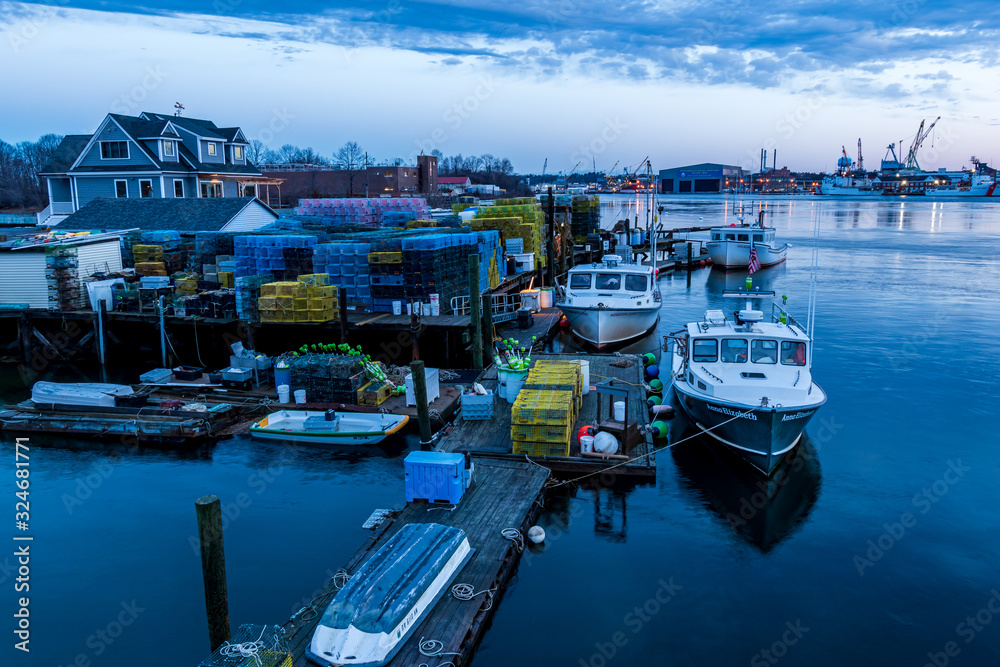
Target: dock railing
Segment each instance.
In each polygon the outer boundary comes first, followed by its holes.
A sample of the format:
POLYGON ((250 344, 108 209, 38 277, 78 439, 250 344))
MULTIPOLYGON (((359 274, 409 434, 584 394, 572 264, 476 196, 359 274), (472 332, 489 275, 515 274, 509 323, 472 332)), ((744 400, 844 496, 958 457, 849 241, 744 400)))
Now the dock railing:
MULTIPOLYGON (((521 306, 521 295, 519 294, 495 294, 491 296, 492 306, 492 315, 494 323, 509 321, 517 318, 517 311, 521 306)), ((451 309, 455 315, 470 315, 469 296, 464 295, 451 298, 451 309)))

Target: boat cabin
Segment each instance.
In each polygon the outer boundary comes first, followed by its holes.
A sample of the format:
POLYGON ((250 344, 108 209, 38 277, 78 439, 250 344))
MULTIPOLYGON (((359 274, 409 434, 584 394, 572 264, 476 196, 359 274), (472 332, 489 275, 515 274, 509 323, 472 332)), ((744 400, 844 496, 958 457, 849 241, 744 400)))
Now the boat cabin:
POLYGON ((565 287, 567 305, 571 305, 576 299, 586 302, 595 301, 610 306, 617 303, 627 303, 628 307, 637 306, 648 306, 659 301, 659 292, 655 284, 654 275, 651 267, 638 264, 623 264, 618 256, 606 255, 601 262, 588 265, 578 265, 569 271, 565 287))
POLYGON ((768 244, 773 243, 775 236, 775 230, 772 228, 766 228, 746 226, 734 226, 730 227, 714 228, 711 231, 711 241, 725 241, 750 242, 768 244))

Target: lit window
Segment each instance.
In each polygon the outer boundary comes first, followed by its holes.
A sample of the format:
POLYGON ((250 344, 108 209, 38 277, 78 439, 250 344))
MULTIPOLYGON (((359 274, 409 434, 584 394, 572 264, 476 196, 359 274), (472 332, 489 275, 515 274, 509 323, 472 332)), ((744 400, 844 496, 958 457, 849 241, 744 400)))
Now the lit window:
POLYGON ((151 198, 153 195, 152 184, 152 180, 139 180, 140 192, 140 198, 151 198))
POLYGON ((222 191, 222 184, 220 183, 203 182, 201 185, 201 193, 203 198, 219 198, 223 196, 222 191))
POLYGON ((234 160, 240 161, 243 160, 243 151, 242 146, 234 146, 233 149, 234 160))
POLYGON ((209 142, 207 147, 208 151, 208 155, 213 156, 217 155, 217 148, 215 143, 214 143, 209 142))
POLYGON ((164 156, 173 157, 175 154, 174 142, 170 141, 166 141, 164 144, 164 156))

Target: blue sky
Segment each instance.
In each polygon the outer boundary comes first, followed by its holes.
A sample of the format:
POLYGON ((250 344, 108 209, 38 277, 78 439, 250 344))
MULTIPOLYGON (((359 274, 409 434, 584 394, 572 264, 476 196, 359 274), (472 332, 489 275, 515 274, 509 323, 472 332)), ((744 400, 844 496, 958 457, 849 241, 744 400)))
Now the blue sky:
POLYGON ((372 3, 277 3, 258 0, 151 0, 139 7, 115 2, 0 3, 0 138, 13 142, 48 133, 90 133, 107 112, 171 111, 176 101, 184 103, 187 114, 241 127, 275 147, 290 142, 330 154, 346 141, 355 140, 378 158, 411 157, 422 151, 508 156, 520 172, 539 172, 546 157, 551 172, 634 165, 649 154, 656 169, 711 160, 756 168, 761 147, 778 150, 777 162, 796 170, 832 170, 843 144, 853 157, 862 138, 867 166, 875 167, 891 141, 909 144, 922 118, 943 117, 920 155, 924 168, 968 166, 970 155, 1000 162, 1000 15, 994 2, 861 1, 752 3, 748 1, 583 3, 579 0, 448 2, 394 0, 372 3))

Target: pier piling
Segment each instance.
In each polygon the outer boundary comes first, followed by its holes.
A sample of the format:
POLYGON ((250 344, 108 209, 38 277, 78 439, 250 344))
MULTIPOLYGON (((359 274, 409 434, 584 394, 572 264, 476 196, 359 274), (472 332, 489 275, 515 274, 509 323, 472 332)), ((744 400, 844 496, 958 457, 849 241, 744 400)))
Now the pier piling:
POLYGON ((483 330, 483 334, 482 338, 483 344, 484 365, 488 365, 494 356, 494 326, 492 300, 492 295, 488 293, 482 296, 483 330))
POLYGON ((423 361, 417 360, 410 363, 415 401, 421 441, 421 449, 429 450, 432 438, 427 397, 425 366, 423 361))
POLYGON ((469 295, 470 315, 472 331, 472 341, 473 369, 483 369, 483 337, 481 329, 482 324, 481 319, 480 280, 480 256, 472 253, 469 257, 469 295))
POLYGON ((220 499, 214 495, 207 495, 197 499, 195 503, 197 516, 209 634, 211 653, 230 638, 229 610, 228 605, 221 507, 220 499))
POLYGON ((340 328, 340 340, 341 344, 347 344, 348 340, 348 316, 346 304, 347 302, 347 287, 341 286, 338 291, 339 296, 338 303, 340 310, 339 324, 340 328))

